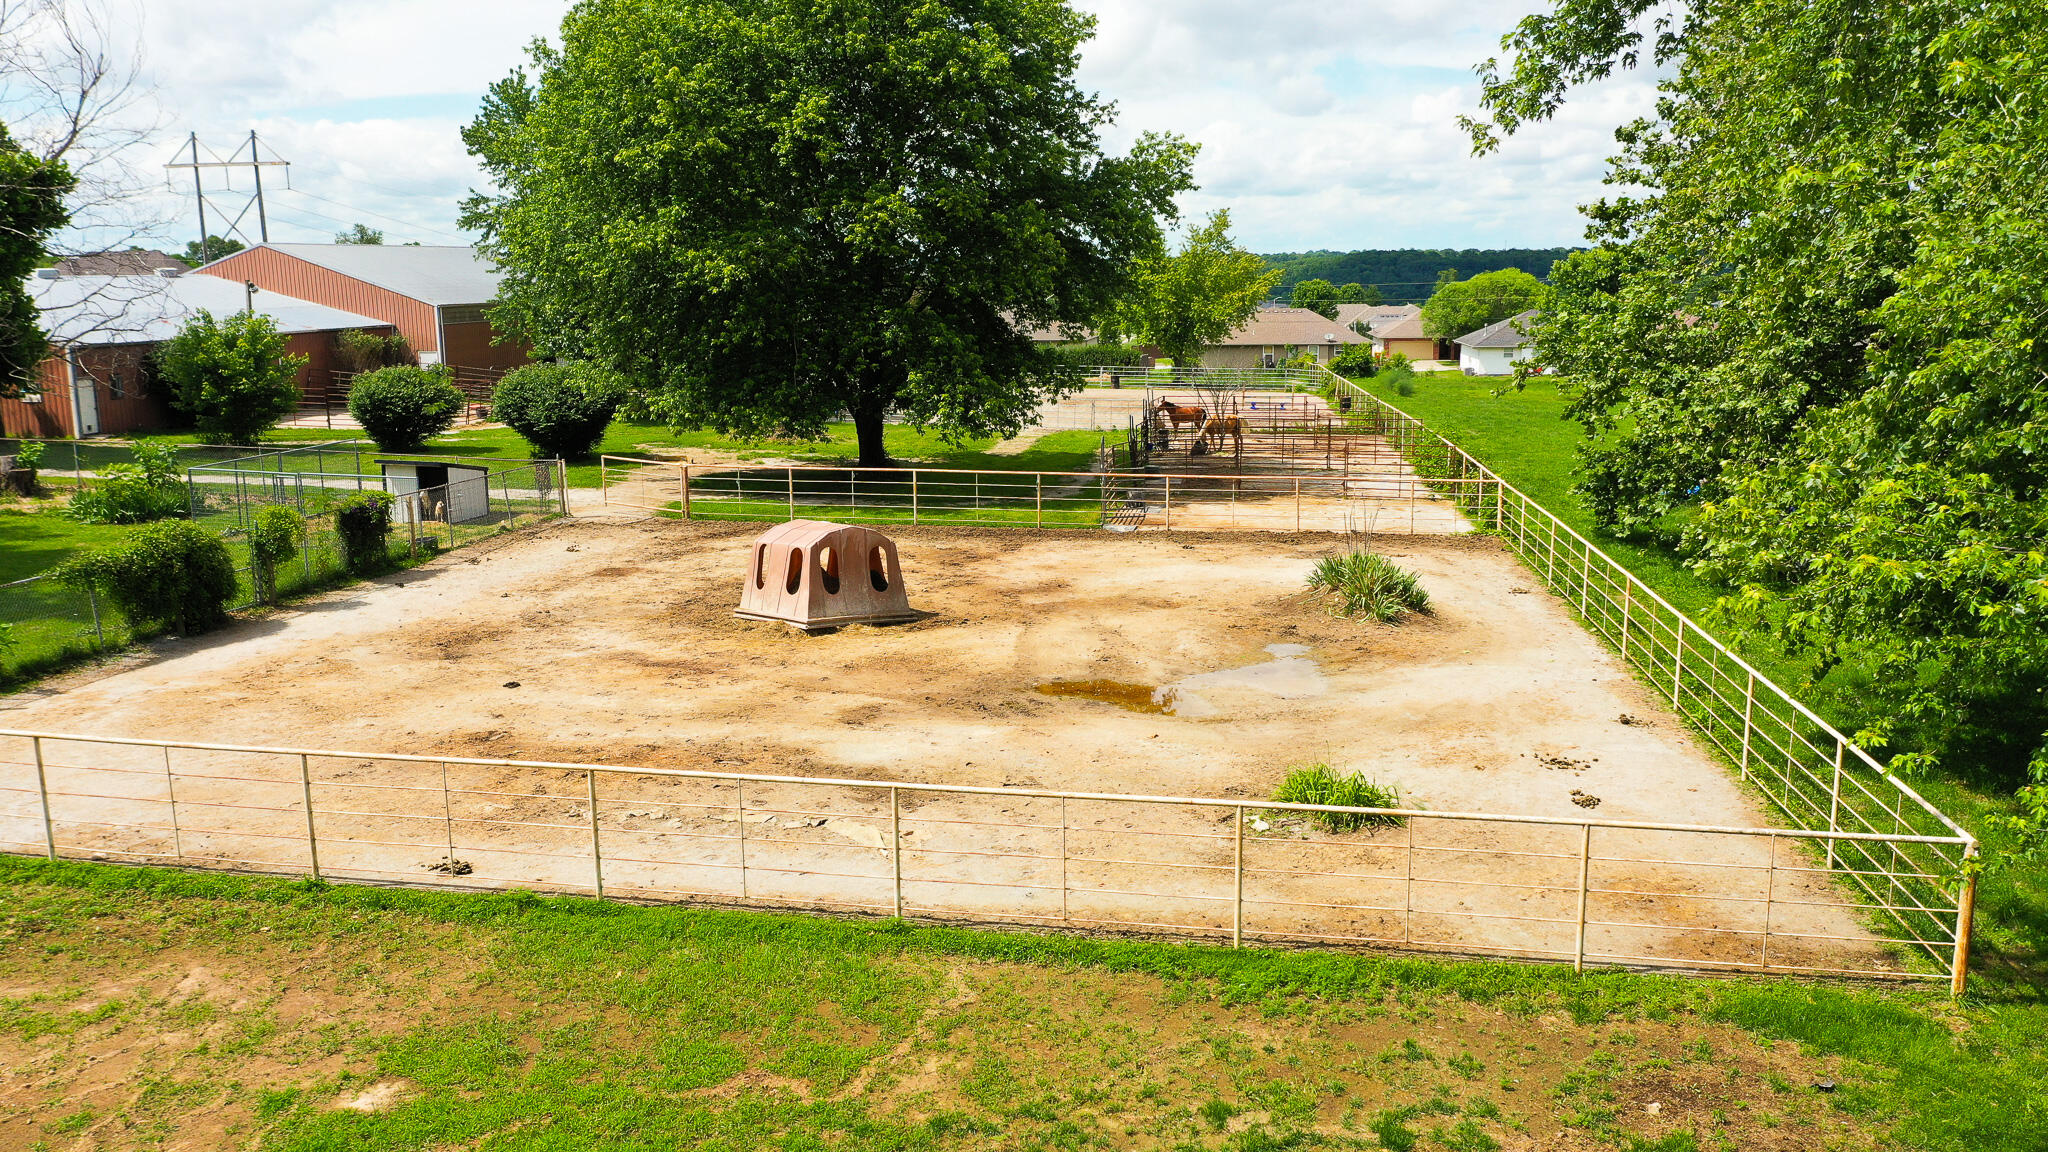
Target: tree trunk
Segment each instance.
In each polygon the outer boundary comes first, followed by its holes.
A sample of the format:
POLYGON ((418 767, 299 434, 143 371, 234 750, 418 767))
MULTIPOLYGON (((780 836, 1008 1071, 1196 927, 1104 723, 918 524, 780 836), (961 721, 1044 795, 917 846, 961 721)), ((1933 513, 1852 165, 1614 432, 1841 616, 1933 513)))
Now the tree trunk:
POLYGON ((859 452, 859 465, 863 467, 886 467, 891 465, 884 442, 885 423, 883 410, 877 409, 870 411, 856 410, 853 414, 859 452))

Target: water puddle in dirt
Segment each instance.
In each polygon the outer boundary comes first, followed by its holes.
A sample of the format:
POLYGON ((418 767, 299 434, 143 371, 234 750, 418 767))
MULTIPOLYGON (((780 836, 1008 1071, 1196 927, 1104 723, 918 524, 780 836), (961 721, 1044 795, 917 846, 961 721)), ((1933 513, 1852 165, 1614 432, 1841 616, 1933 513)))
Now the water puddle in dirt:
POLYGON ((1317 662, 1307 656, 1308 646, 1295 644, 1273 644, 1264 650, 1274 658, 1264 663, 1192 675, 1168 685, 1156 686, 1108 680, 1057 681, 1037 685, 1038 692, 1051 696, 1092 700, 1147 714, 1163 714, 1186 718, 1201 718, 1223 714, 1224 710, 1209 700, 1204 694, 1224 695, 1249 690, 1288 700, 1326 695, 1330 687, 1317 662))

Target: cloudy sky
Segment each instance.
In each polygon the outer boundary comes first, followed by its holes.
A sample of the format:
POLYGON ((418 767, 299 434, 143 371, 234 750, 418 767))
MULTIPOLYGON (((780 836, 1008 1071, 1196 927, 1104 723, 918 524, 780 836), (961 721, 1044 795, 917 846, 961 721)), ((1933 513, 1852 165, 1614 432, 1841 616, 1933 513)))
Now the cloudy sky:
MULTIPOLYGON (((1118 145, 1143 128, 1178 132, 1203 144, 1190 213, 1229 207, 1241 242, 1258 251, 1415 247, 1549 246, 1581 240, 1576 206, 1599 195, 1614 125, 1648 110, 1648 81, 1628 76, 1583 93, 1558 121, 1528 129, 1496 155, 1473 159, 1454 119, 1476 106, 1472 64, 1493 53, 1502 34, 1541 0, 1081 0, 1099 19, 1099 37, 1085 53, 1081 81, 1119 103, 1118 145)), ((268 153, 290 160, 289 187, 269 197, 272 239, 323 240, 357 220, 384 230, 391 242, 461 243, 455 204, 480 178, 457 137, 486 86, 521 62, 526 42, 553 33, 567 4, 559 0, 138 0, 108 0, 125 36, 135 39, 157 130, 146 167, 162 162, 194 130, 206 152, 226 157, 255 129, 268 153)), ((197 232, 189 195, 163 200, 165 247, 179 248, 197 232)), ((222 190, 218 207, 238 211, 244 198, 222 190)))

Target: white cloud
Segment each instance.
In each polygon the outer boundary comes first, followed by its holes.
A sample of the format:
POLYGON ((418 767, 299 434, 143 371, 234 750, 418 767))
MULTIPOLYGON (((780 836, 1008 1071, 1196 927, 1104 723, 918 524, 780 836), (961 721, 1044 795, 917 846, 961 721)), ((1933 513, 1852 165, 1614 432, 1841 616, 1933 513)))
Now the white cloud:
MULTIPOLYGON (((1575 206, 1598 197, 1614 126, 1650 109, 1649 78, 1627 75, 1578 94, 1555 121, 1528 127, 1493 155, 1474 159, 1455 118, 1477 107, 1472 65, 1497 52, 1500 36, 1545 0, 1371 0, 1367 4, 1311 0, 1078 0, 1098 21, 1098 37, 1084 49, 1081 82, 1119 104, 1119 123, 1107 143, 1120 148, 1141 130, 1175 131, 1203 144, 1196 175, 1203 187, 1183 202, 1191 215, 1228 206, 1241 241, 1261 251, 1313 248, 1528 246, 1577 243, 1584 227, 1575 206)), ((150 0, 136 34, 163 124, 153 165, 191 130, 223 156, 258 129, 268 150, 293 161, 291 188, 273 197, 272 236, 281 239, 322 239, 356 219, 385 230, 392 240, 450 242, 460 199, 482 179, 457 135, 486 86, 524 61, 528 41, 555 33, 569 0, 356 0, 150 0)), ((181 220, 163 241, 176 248, 196 233, 189 197, 167 188, 164 205, 181 220)))

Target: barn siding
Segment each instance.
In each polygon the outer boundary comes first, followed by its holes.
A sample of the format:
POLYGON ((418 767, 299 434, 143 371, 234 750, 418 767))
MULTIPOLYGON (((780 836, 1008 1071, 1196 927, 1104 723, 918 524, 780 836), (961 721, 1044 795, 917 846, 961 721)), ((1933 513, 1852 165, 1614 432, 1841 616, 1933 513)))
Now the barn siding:
POLYGON ((64 362, 53 352, 37 369, 43 400, 37 404, 11 399, 0 400, 0 434, 13 438, 61 439, 72 437, 71 393, 66 379, 64 362))
POLYGON ((271 291, 385 321, 403 334, 418 352, 439 352, 440 345, 434 306, 367 283, 276 250, 258 246, 233 255, 206 267, 202 273, 238 282, 253 281, 260 290, 271 291))
POLYGON ((500 371, 518 367, 531 361, 524 343, 493 344, 496 332, 488 322, 476 323, 448 323, 444 328, 446 343, 444 362, 454 367, 500 371))

